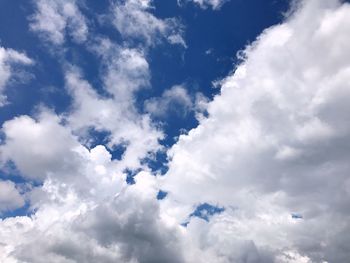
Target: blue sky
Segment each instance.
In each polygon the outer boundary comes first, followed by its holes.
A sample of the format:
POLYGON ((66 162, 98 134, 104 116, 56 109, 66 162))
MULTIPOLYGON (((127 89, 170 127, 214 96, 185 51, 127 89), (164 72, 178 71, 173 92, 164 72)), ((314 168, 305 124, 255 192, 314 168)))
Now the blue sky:
POLYGON ((348 1, 332 0, 265 0, 39 0, 35 1, 1 0, 0 5, 0 117, 1 124, 0 173, 0 262, 248 262, 344 262, 349 258, 350 214, 349 144, 350 130, 348 115, 350 53, 347 48, 350 26, 350 6, 348 1))

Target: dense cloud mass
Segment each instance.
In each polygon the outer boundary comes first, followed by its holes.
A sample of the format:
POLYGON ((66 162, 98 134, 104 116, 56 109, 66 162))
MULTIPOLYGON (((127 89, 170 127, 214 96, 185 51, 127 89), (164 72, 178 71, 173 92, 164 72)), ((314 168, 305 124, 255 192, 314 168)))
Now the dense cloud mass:
MULTIPOLYGON (((67 61, 62 66, 65 88, 71 99, 69 109, 59 114, 41 104, 32 115, 22 115, 6 121, 2 126, 3 139, 0 148, 0 159, 3 170, 15 169, 25 182, 15 183, 10 180, 0 180, 0 214, 29 205, 28 215, 0 219, 0 261, 7 263, 37 262, 70 263, 78 262, 181 263, 189 262, 246 263, 344 263, 350 258, 350 122, 350 54, 347 47, 350 40, 350 5, 336 0, 325 1, 313 0, 295 2, 291 12, 282 23, 268 28, 240 54, 241 63, 221 82, 221 92, 208 102, 202 94, 190 95, 185 86, 175 86, 144 102, 144 112, 137 108, 136 93, 150 87, 151 74, 147 55, 150 49, 164 42, 186 46, 182 33, 183 27, 175 18, 159 19, 152 12, 152 0, 132 0, 118 1, 112 5, 111 23, 124 40, 123 44, 117 44, 107 37, 92 36, 87 27, 87 20, 79 9, 78 1, 49 0, 36 2, 36 13, 30 18, 32 31, 38 33, 46 43, 61 48, 69 36, 100 62, 100 87, 88 80, 79 66, 67 61), (198 126, 180 137, 168 150, 162 144, 165 134, 152 117, 166 116, 174 105, 182 113, 197 111, 198 126), (151 169, 145 161, 167 150, 170 169, 163 175, 151 169), (203 205, 223 208, 216 214, 201 209, 202 216, 196 216, 196 207, 203 205), (94 143, 94 134, 107 133, 107 142, 94 143), (115 158, 111 153, 119 147, 123 148, 121 155, 115 158), (129 174, 134 173, 134 184, 127 184, 129 174), (156 198, 160 190, 167 192, 165 198, 156 198), (135 40, 142 42, 135 46, 135 40)), ((34 64, 25 54, 0 47, 0 91, 4 90, 11 75, 11 63, 34 64)), ((211 5, 214 10, 226 1, 195 1, 202 7, 211 5)))
POLYGON ((181 136, 178 142, 170 151, 171 158, 170 169, 164 180, 164 187, 179 204, 213 203, 234 207, 223 215, 227 223, 222 233, 233 228, 244 239, 253 241, 257 246, 268 247, 276 251, 295 250, 300 254, 309 257, 312 262, 345 262, 349 257, 347 243, 349 232, 348 220, 349 216, 349 161, 348 157, 350 128, 348 120, 349 108, 346 102, 349 98, 349 54, 344 54, 348 40, 350 5, 336 2, 307 1, 284 23, 265 30, 254 43, 247 47, 244 53, 245 58, 232 75, 223 80, 221 92, 208 106, 209 117, 187 135, 181 136), (299 213, 304 218, 297 222, 291 219, 291 213, 299 213))

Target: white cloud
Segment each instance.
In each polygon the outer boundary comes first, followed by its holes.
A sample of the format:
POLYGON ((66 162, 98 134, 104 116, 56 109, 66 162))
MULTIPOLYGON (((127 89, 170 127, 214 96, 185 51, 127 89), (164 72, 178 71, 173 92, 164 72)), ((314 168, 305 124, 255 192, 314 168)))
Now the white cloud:
POLYGON ((184 39, 183 40, 183 36, 179 33, 175 34, 174 34, 167 37, 167 41, 168 40, 170 44, 178 44, 184 47, 185 48, 187 48, 187 45, 184 39))
POLYGON ((96 43, 90 47, 101 60, 102 68, 101 77, 104 83, 104 87, 109 93, 113 95, 114 99, 121 104, 125 103, 132 104, 134 98, 135 92, 143 88, 149 87, 150 83, 150 78, 149 65, 146 59, 145 53, 141 49, 120 47, 108 39, 97 39, 96 43))
POLYGON ((186 115, 188 111, 192 110, 193 104, 192 99, 185 88, 180 85, 175 85, 169 89, 165 90, 161 96, 157 98, 151 98, 145 102, 145 110, 155 116, 162 117, 166 116, 169 112, 175 112, 181 115, 186 115))
POLYGON ((26 177, 37 180, 42 180, 52 173, 61 170, 63 174, 73 170, 75 155, 75 149, 79 148, 79 144, 75 141, 70 132, 59 124, 59 118, 48 112, 43 112, 37 121, 28 116, 20 116, 4 123, 2 130, 6 137, 6 144, 1 146, 2 159, 6 160, 10 160, 14 161, 17 167, 22 173, 26 177), (29 145, 29 147, 23 147, 23 145, 29 145))
MULTIPOLYGON (((258 250, 266 249, 282 260, 296 254, 294 261, 326 262, 344 262, 349 256, 347 242, 349 230, 348 218, 349 214, 349 161, 348 157, 350 130, 348 119, 350 108, 347 102, 350 98, 349 80, 350 54, 347 50, 350 9, 349 4, 341 4, 337 1, 304 1, 296 12, 285 23, 267 29, 245 52, 246 59, 235 72, 223 81, 221 92, 208 106, 209 117, 202 120, 197 128, 182 136, 169 153, 171 160, 169 171, 164 178, 164 190, 169 192, 167 209, 174 210, 170 203, 177 207, 207 202, 235 208, 232 213, 226 212, 211 225, 214 229, 218 223, 223 228, 212 232, 221 236, 218 240, 202 239, 210 249, 217 244, 220 248, 214 250, 215 258, 212 262, 220 261, 220 255, 232 259, 231 250, 221 250, 230 241, 222 241, 224 231, 232 230, 230 236, 238 237, 239 242, 251 240, 258 250), (291 218, 293 211, 303 214, 303 219, 297 221, 291 218)), ((251 262, 265 262, 259 256, 251 262)), ((177 213, 179 220, 184 220, 181 213, 177 213)))
MULTIPOLYGON (((110 153, 101 145, 89 150, 79 143, 68 126, 63 126, 61 118, 42 108, 36 120, 27 116, 18 117, 5 123, 2 129, 6 136, 6 141, 1 149, 2 156, 12 160, 25 177, 42 181, 43 185, 30 189, 25 193, 31 202, 31 209, 36 209, 35 214, 30 217, 7 218, 0 221, 0 262, 74 262, 157 262, 157 260, 169 262, 182 262, 178 241, 179 226, 167 224, 159 215, 159 209, 156 197, 158 189, 156 179, 153 175, 143 172, 137 175, 133 186, 127 186, 125 179, 124 166, 117 160, 112 161, 110 153)), ((13 182, 0 183, 1 192, 7 196, 0 195, 1 209, 12 208, 20 205, 20 198, 13 182)), ((134 127, 129 127, 132 134, 134 127)), ((138 155, 143 150, 136 150, 138 155)), ((80 81, 82 86, 87 84, 80 81)))
MULTIPOLYGON (((149 170, 142 162, 142 158, 149 157, 162 148, 159 141, 164 135, 151 121, 148 115, 140 115, 135 106, 135 92, 149 86, 150 73, 148 64, 143 50, 120 47, 105 39, 97 39, 97 43, 90 43, 88 48, 95 53, 102 62, 101 73, 102 87, 106 96, 100 95, 83 77, 79 70, 71 66, 65 68, 66 87, 72 98, 72 107, 61 117, 42 107, 35 117, 19 116, 4 123, 2 129, 5 139, 0 149, 2 164, 12 161, 25 179, 39 182, 43 185, 27 187, 24 194, 30 202, 33 215, 0 220, 0 261, 9 262, 164 262, 183 262, 181 243, 181 228, 178 224, 170 223, 160 215, 159 204, 156 198, 158 190, 156 178, 143 171, 135 177, 136 184, 131 186, 126 185, 125 168, 149 170), (112 148, 122 144, 126 147, 120 160, 111 160, 111 155, 105 146, 99 145, 91 149, 88 142, 91 129, 110 133, 108 147, 112 148)), ((78 10, 75 1, 38 1, 37 12, 32 18, 32 30, 38 32, 54 44, 61 45, 69 33, 75 41, 82 42, 86 39, 85 21, 78 10), (74 35, 75 29, 79 29, 77 35, 74 35)), ((144 39, 147 45, 152 45, 161 37, 167 38, 172 43, 181 43, 180 31, 175 31, 175 20, 159 20, 149 13, 149 1, 139 1, 141 16, 151 23, 150 38, 144 39)), ((140 36, 126 33, 125 38, 140 36)))
POLYGON ((40 0, 36 1, 35 0, 36 12, 31 18, 30 28, 52 43, 59 45, 63 44, 67 34, 75 41, 79 43, 83 42, 87 39, 88 29, 85 17, 82 14, 75 0, 40 0))
MULTIPOLYGON (((69 71, 66 76, 67 85, 73 99, 73 106, 72 111, 67 118, 69 124, 74 131, 79 131, 84 137, 88 137, 87 131, 92 128, 98 131, 106 131, 111 133, 109 140, 108 146, 112 148, 122 144, 126 147, 120 165, 125 168, 138 169, 143 158, 149 157, 149 154, 162 149, 158 141, 163 138, 163 133, 156 127, 152 124, 148 115, 139 115, 133 104, 134 102, 129 94, 133 90, 125 90, 126 92, 112 98, 104 98, 98 95, 90 85, 75 71, 69 71)), ((116 87, 115 92, 118 92, 118 83, 123 88, 124 84, 127 89, 128 85, 132 80, 127 78, 139 73, 129 73, 122 76, 126 79, 121 79, 121 82, 113 84, 114 86, 108 86, 107 90, 112 90, 116 87)), ((132 67, 137 71, 139 67, 132 67)), ((113 79, 117 76, 113 74, 113 79)))
POLYGON ((161 19, 157 18, 150 12, 152 9, 152 0, 127 0, 125 1, 116 1, 114 8, 114 25, 120 33, 125 39, 131 39, 142 40, 147 46, 152 46, 159 42, 162 38, 166 38, 172 44, 179 44, 186 47, 185 41, 183 40, 182 33, 182 26, 179 21, 173 18, 161 19))
POLYGON ((222 6, 225 3, 229 1, 230 0, 178 0, 179 5, 180 4, 185 1, 189 2, 191 1, 198 5, 202 8, 205 9, 209 7, 210 7, 214 10, 219 10, 222 6))
POLYGON ((168 117, 169 113, 175 114, 181 117, 186 117, 188 113, 193 112, 197 119, 202 119, 204 114, 206 111, 208 103, 208 98, 203 95, 202 93, 198 92, 194 94, 190 94, 185 86, 181 85, 176 85, 168 89, 166 89, 160 97, 154 97, 149 99, 144 102, 144 110, 150 114, 154 117, 163 118, 168 117))
MULTIPOLYGON (((146 145, 148 137, 142 138, 146 141, 143 146, 143 141, 135 139, 140 145, 131 144, 131 149, 127 149, 124 157, 125 161, 111 160, 111 155, 104 146, 99 145, 91 149, 87 148, 79 142, 77 137, 73 135, 70 127, 61 125, 62 119, 46 109, 42 109, 36 120, 28 116, 20 116, 4 123, 2 130, 6 136, 6 140, 0 149, 3 164, 10 160, 13 161, 23 177, 32 180, 44 183, 43 189, 39 187, 33 189, 29 189, 33 207, 39 206, 48 199, 59 200, 62 193, 72 193, 82 197, 96 201, 107 197, 112 198, 116 195, 124 183, 126 175, 124 173, 125 168, 136 168, 140 167, 140 162, 141 154, 147 156, 148 150, 151 150, 152 145, 146 145), (29 145, 23 149, 22 145, 29 145), (137 151, 134 156, 132 151, 137 151)), ((134 127, 128 128, 135 129, 134 127)))
POLYGON ((135 93, 144 88, 149 88, 150 82, 150 77, 149 66, 144 53, 141 49, 129 48, 119 46, 113 43, 108 39, 99 38, 96 42, 91 44, 91 49, 98 57, 101 61, 101 77, 103 90, 107 92, 107 96, 101 96, 96 91, 87 81, 83 79, 82 75, 77 68, 69 67, 66 70, 66 86, 73 100, 71 111, 65 117, 73 131, 80 134, 81 139, 88 139, 89 135, 89 130, 93 129, 110 133, 108 145, 111 149, 123 145, 125 148, 120 166, 125 168, 134 169, 140 168, 143 159, 149 157, 162 148, 159 142, 163 137, 163 133, 151 121, 149 115, 139 113, 135 106, 135 93))
POLYGON ((11 78, 15 72, 14 71, 14 66, 17 65, 28 65, 33 64, 33 61, 29 58, 25 54, 12 49, 7 49, 0 46, 0 106, 2 106, 7 103, 6 98, 7 97, 1 93, 3 93, 5 88, 6 88, 6 85, 11 78))
MULTIPOLYGON (((124 168, 148 170, 140 161, 160 149, 159 139, 164 135, 150 120, 148 115, 141 115, 136 111, 134 93, 149 84, 150 75, 147 61, 143 51, 116 46, 107 41, 92 48, 102 61, 102 88, 108 95, 100 95, 75 67, 65 68, 66 86, 73 100, 71 110, 60 117, 43 108, 36 117, 20 116, 4 123, 2 130, 6 137, 0 149, 2 161, 12 160, 25 178, 41 181, 42 185, 24 190, 35 212, 33 216, 0 219, 0 262, 128 262, 132 263, 165 262, 213 262, 217 263, 238 262, 336 262, 346 262, 349 257, 350 210, 349 147, 350 125, 348 121, 349 107, 350 54, 348 50, 350 5, 332 1, 308 0, 286 22, 268 29, 245 51, 246 59, 235 72, 222 81, 221 93, 210 102, 198 95, 195 102, 189 100, 187 92, 182 87, 174 87, 162 95, 163 100, 179 100, 183 104, 202 111, 208 111, 208 117, 201 116, 199 126, 180 138, 176 145, 169 151, 170 169, 164 177, 155 177, 145 170, 137 174, 134 185, 126 185, 124 168), (120 160, 111 160, 111 155, 103 144, 90 149, 81 142, 88 139, 90 128, 110 133, 108 148, 125 142, 126 151, 120 160), (188 215, 199 205, 204 202, 225 207, 225 211, 212 217, 209 222, 188 215), (156 195, 160 188, 169 192, 164 200, 156 201, 156 195), (292 213, 300 214, 302 218, 292 218, 292 213), (189 219, 187 227, 180 226, 189 219)), ((9 206, 9 201, 17 200, 12 207, 20 207, 22 198, 13 182, 0 182, 0 187, 9 192, 10 199, 0 195, 0 201, 9 206)), ((150 1, 129 1, 123 7, 134 4, 146 11, 150 1)), ((169 104, 156 99, 158 107, 169 104)))
POLYGON ((137 176, 135 185, 123 189, 115 198, 101 199, 98 203, 95 197, 93 202, 80 198, 71 191, 63 191, 53 192, 51 188, 62 188, 64 185, 51 185, 47 183, 43 189, 47 195, 56 198, 49 198, 38 210, 32 218, 26 217, 8 218, 0 222, 0 234, 2 238, 0 245, 0 259, 9 261, 22 262, 76 262, 183 262, 183 258, 181 245, 178 241, 181 235, 179 226, 169 225, 159 216, 158 202, 155 198, 156 192, 154 176, 144 173, 137 176))
POLYGON ((148 152, 159 148, 158 141, 160 133, 152 128, 149 121, 130 111, 129 115, 114 119, 115 115, 105 114, 106 119, 97 117, 103 113, 126 110, 114 100, 99 97, 87 82, 81 79, 78 73, 72 69, 67 75, 67 85, 71 90, 76 103, 93 106, 88 112, 89 107, 76 104, 77 108, 71 112, 72 119, 79 110, 81 118, 76 119, 88 126, 95 117, 101 120, 101 124, 92 122, 93 127, 110 130, 115 137, 130 140, 122 160, 111 160, 111 155, 104 146, 100 145, 90 150, 80 144, 72 132, 74 125, 70 122, 64 124, 62 118, 42 108, 35 119, 28 116, 21 116, 7 122, 2 126, 6 139, 1 149, 2 158, 13 160, 23 176, 43 182, 42 186, 29 188, 25 194, 31 202, 31 209, 35 209, 35 214, 30 217, 7 218, 0 221, 0 261, 9 262, 84 262, 161 262, 183 262, 180 238, 182 228, 177 224, 171 224, 161 217, 158 202, 156 198, 158 190, 156 178, 146 172, 139 173, 135 178, 136 184, 131 186, 126 185, 125 167, 137 168, 142 167, 139 159, 147 156, 148 152))
POLYGON ((25 202, 19 191, 16 188, 14 183, 10 181, 6 181, 0 180, 0 213, 6 211, 15 209, 19 208, 23 206, 25 202))

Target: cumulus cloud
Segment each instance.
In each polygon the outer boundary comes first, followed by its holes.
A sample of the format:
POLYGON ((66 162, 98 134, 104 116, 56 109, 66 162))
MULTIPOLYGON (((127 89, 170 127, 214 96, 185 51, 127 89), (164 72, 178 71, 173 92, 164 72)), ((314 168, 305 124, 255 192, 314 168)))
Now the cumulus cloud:
POLYGON ((60 45, 64 43, 67 35, 69 35, 75 42, 80 43, 84 42, 87 38, 88 28, 85 17, 80 11, 76 0, 41 0, 35 1, 36 13, 30 18, 31 22, 30 27, 34 32, 38 32, 43 38, 54 44, 60 45))
MULTIPOLYGON (((349 146, 350 127, 348 119, 349 113, 350 52, 346 52, 349 41, 349 29, 350 5, 333 0, 326 2, 311 0, 302 2, 299 7, 285 22, 265 30, 244 52, 245 58, 235 71, 222 81, 221 93, 210 102, 201 96, 191 99, 183 87, 176 86, 165 92, 162 96, 149 102, 154 108, 166 108, 174 101, 208 113, 199 117, 199 126, 183 136, 169 151, 169 171, 162 177, 153 176, 141 160, 162 148, 159 142, 163 135, 147 114, 140 114, 135 107, 135 92, 149 85, 150 75, 148 63, 143 50, 117 46, 106 39, 91 48, 102 62, 101 76, 103 92, 99 93, 75 66, 64 67, 66 87, 72 99, 71 109, 60 116, 42 107, 36 116, 19 116, 4 123, 2 130, 5 137, 0 149, 2 162, 12 161, 25 179, 41 182, 21 191, 13 182, 0 181, 0 192, 9 193, 0 197, 0 210, 14 209, 23 205, 25 195, 30 203, 31 216, 5 218, 0 221, 0 262, 128 262, 132 263, 165 262, 249 262, 258 263, 345 262, 349 259, 350 213, 349 146), (209 221, 190 216, 197 206, 206 203, 225 208, 221 213, 212 215, 209 221), (91 129, 109 133, 107 144, 92 147, 84 141, 89 139, 91 129), (113 159, 109 150, 122 144, 126 147, 120 159, 113 159), (133 186, 126 183, 126 168, 138 171, 133 186), (164 200, 156 200, 159 189, 168 192, 164 200)), ((138 22, 133 15, 141 13, 151 25, 156 24, 146 36, 136 30, 120 32, 128 37, 140 37, 149 45, 161 27, 149 17, 150 1, 130 0, 115 6, 127 14, 134 7, 129 18, 138 22)))
POLYGON ((28 65, 33 64, 33 60, 32 60, 24 53, 11 49, 7 49, 3 47, 0 46, 0 106, 2 106, 7 103, 6 98, 6 97, 3 93, 6 86, 6 85, 13 75, 15 70, 14 67, 17 65, 28 65))
MULTIPOLYGON (((62 184, 54 184, 47 181, 42 190, 48 197, 47 201, 39 207, 35 215, 31 218, 27 217, 8 218, 1 221, 0 234, 2 238, 0 245, 0 259, 10 262, 45 262, 49 260, 53 262, 167 262, 183 262, 182 246, 178 241, 181 236, 181 232, 178 226, 169 224, 160 217, 158 203, 155 197, 157 189, 155 185, 155 177, 144 172, 136 176, 136 184, 128 187, 124 186, 123 190, 115 188, 116 195, 109 196, 107 200, 94 198, 87 199, 79 197, 72 189, 63 191, 66 186, 62 184)), ((98 191, 97 195, 104 194, 98 191)))
POLYGON ((42 113, 38 121, 28 116, 20 116, 4 123, 2 130, 6 137, 6 143, 1 147, 2 157, 6 160, 10 160, 14 161, 17 167, 25 177, 32 179, 39 180, 45 179, 47 175, 58 169, 64 171, 72 170, 72 165, 68 164, 74 159, 74 148, 78 146, 68 131, 60 125, 58 117, 48 113, 42 113), (31 147, 21 147, 24 145, 31 145, 31 147), (71 154, 66 153, 71 152, 71 154))
POLYGON ((124 0, 122 1, 116 1, 114 8, 114 24, 117 29, 124 38, 132 40, 142 40, 147 46, 152 46, 159 42, 163 38, 167 39, 172 44, 179 44, 183 46, 186 46, 185 42, 182 36, 182 26, 180 22, 174 18, 160 19, 156 17, 151 13, 152 8, 152 0, 124 0))
MULTIPOLYGON (((6 142, 0 150, 3 158, 13 161, 24 177, 43 183, 29 188, 23 193, 19 193, 11 181, 0 182, 1 193, 0 198, 1 210, 14 209, 23 205, 24 194, 28 197, 34 215, 14 218, 10 217, 0 221, 0 261, 7 262, 84 262, 182 262, 182 256, 177 251, 179 226, 169 224, 161 218, 156 197, 158 189, 155 177, 145 172, 140 173, 135 177, 136 185, 128 186, 126 182, 125 165, 117 160, 113 160, 107 149, 102 144, 90 149, 82 145, 72 133, 71 127, 65 125, 61 118, 46 109, 42 109, 35 120, 28 116, 21 116, 3 124, 3 131, 6 137, 6 142), (23 145, 28 145, 24 150, 23 145)), ((137 150, 138 155, 143 150, 137 150)))
POLYGON ((221 93, 208 106, 209 117, 202 120, 197 128, 182 136, 169 153, 171 161, 169 171, 164 178, 164 188, 180 207, 184 204, 212 203, 234 208, 235 213, 224 213, 226 223, 220 221, 228 229, 234 229, 232 235, 239 236, 241 240, 252 240, 258 248, 267 248, 282 258, 297 254, 296 258, 304 257, 312 262, 342 262, 349 257, 347 246, 339 247, 339 240, 347 240, 349 226, 346 222, 349 215, 349 180, 348 176, 349 162, 347 157, 350 126, 347 117, 350 108, 346 102, 349 98, 349 52, 345 52, 348 40, 350 6, 346 3, 342 4, 337 1, 306 1, 301 3, 299 9, 284 23, 265 30, 257 40, 245 50, 245 61, 228 77, 222 81, 221 93), (297 222, 290 217, 293 212, 300 212, 304 218, 297 222))
POLYGON ((133 105, 133 90, 118 91, 117 83, 127 88, 134 87, 136 91, 141 84, 132 83, 129 79, 135 77, 143 67, 145 71, 145 79, 139 82, 148 81, 148 64, 136 50, 125 49, 119 51, 126 56, 119 59, 107 57, 100 58, 106 61, 104 88, 111 96, 101 96, 82 76, 78 69, 68 66, 66 73, 66 86, 73 99, 73 105, 69 112, 60 116, 45 108, 41 108, 34 117, 20 116, 3 123, 2 131, 5 137, 0 149, 3 165, 10 161, 14 163, 22 176, 28 180, 37 182, 23 192, 16 191, 15 184, 9 181, 0 185, 6 196, 1 196, 1 210, 14 209, 21 206, 25 195, 30 203, 30 211, 35 211, 34 215, 14 218, 10 217, 0 221, 0 261, 9 262, 94 262, 183 262, 181 244, 178 240, 182 230, 178 224, 171 224, 161 217, 157 199, 158 188, 156 178, 146 172, 139 173, 135 179, 136 185, 127 186, 125 169, 146 169, 141 160, 160 148, 159 141, 163 134, 153 125, 147 115, 139 115, 133 105), (91 128, 111 132, 109 147, 123 143, 126 148, 121 160, 114 160, 105 146, 101 145, 88 149, 89 145, 82 144, 91 128), (108 82, 110 72, 120 72, 120 83, 108 82), (137 65, 128 62, 141 61, 137 65))

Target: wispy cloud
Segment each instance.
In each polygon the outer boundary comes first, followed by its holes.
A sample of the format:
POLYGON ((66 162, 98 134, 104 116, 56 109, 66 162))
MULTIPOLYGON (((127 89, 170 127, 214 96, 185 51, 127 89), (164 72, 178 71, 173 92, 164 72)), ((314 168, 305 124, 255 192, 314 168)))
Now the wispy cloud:
POLYGON ((159 19, 152 14, 152 0, 127 0, 125 1, 117 1, 114 6, 114 25, 123 37, 130 40, 142 40, 147 46, 152 46, 164 39, 168 40, 172 44, 179 44, 186 47, 185 41, 182 36, 183 26, 177 19, 173 18, 159 19))
POLYGON ((6 97, 3 93, 9 81, 14 74, 15 72, 14 68, 18 65, 30 65, 34 63, 32 59, 31 59, 24 53, 11 49, 7 49, 5 48, 0 46, 0 106, 2 106, 7 103, 6 97))
POLYGON ((230 0, 178 0, 178 4, 181 5, 184 3, 188 2, 192 2, 196 4, 201 8, 205 9, 210 7, 211 8, 214 10, 219 10, 225 3, 229 1, 230 0))
POLYGON ((86 20, 84 16, 78 8, 77 1, 73 0, 64 1, 60 0, 40 0, 35 2, 36 12, 30 19, 30 27, 34 32, 38 32, 41 37, 54 44, 59 45, 64 43, 67 36, 70 36, 75 42, 82 43, 87 39, 88 32, 88 28, 86 20))

